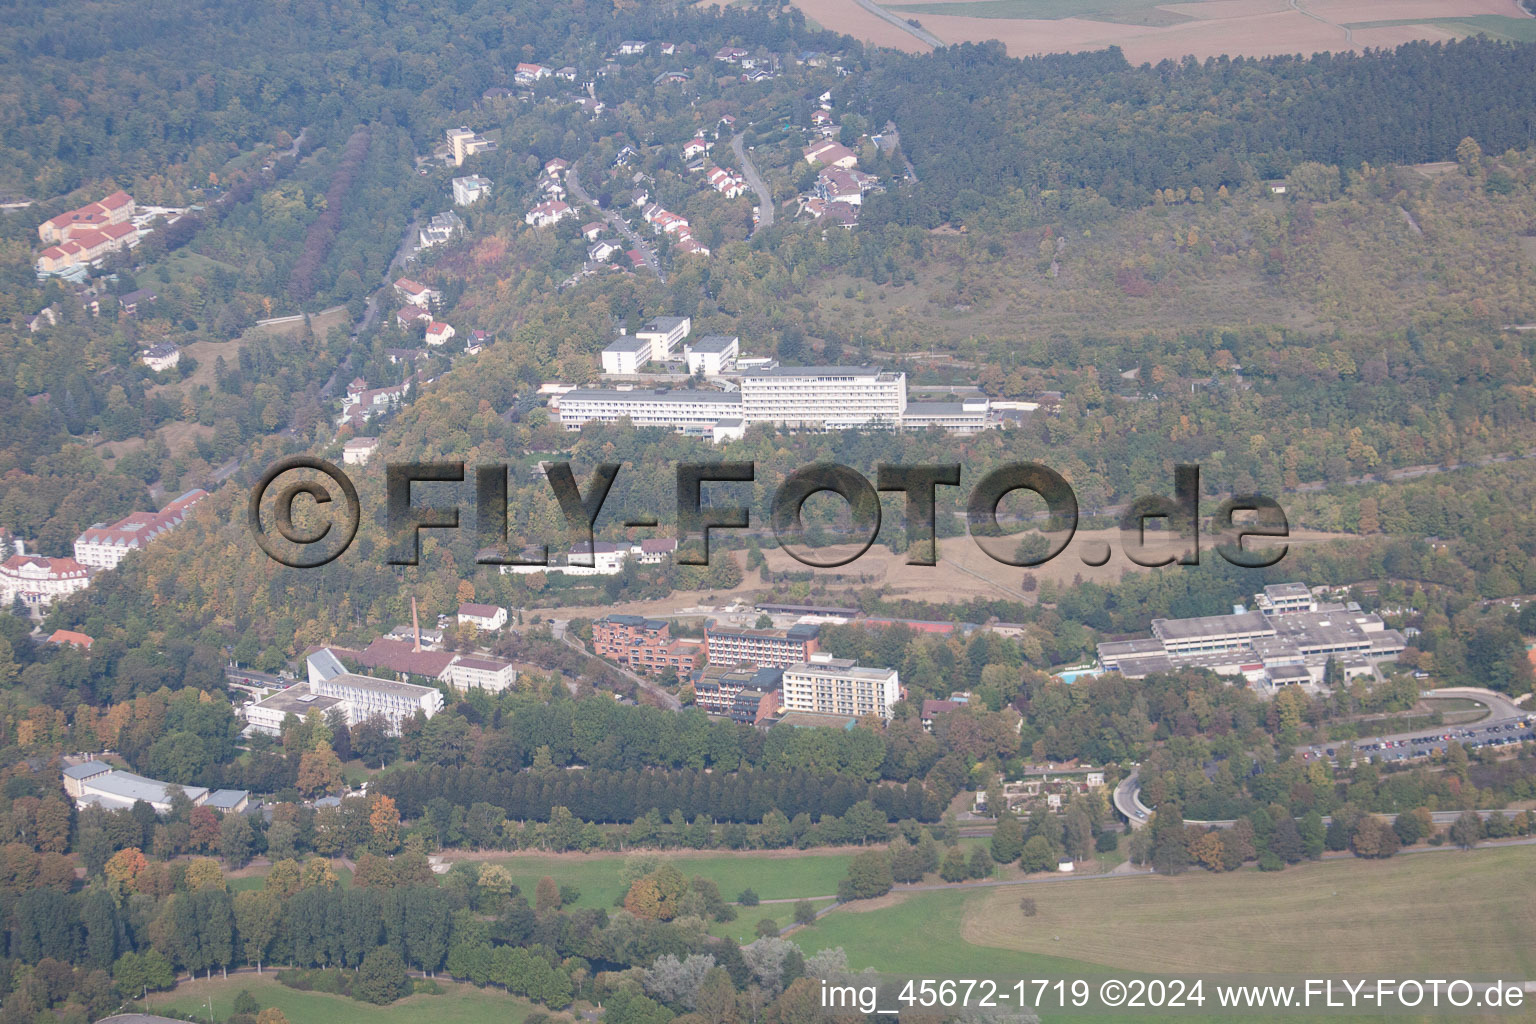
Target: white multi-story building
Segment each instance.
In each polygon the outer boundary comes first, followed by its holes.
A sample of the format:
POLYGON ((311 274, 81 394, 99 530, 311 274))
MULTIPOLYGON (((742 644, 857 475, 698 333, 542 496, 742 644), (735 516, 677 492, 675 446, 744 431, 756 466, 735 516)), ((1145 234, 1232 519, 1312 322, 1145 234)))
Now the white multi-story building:
POLYGON ((740 351, 739 337, 732 335, 705 335, 695 342, 685 343, 684 352, 689 375, 717 376, 732 368, 740 351))
POLYGON ((208 495, 201 489, 193 489, 183 494, 156 513, 136 512, 110 525, 96 524, 84 531, 74 542, 74 560, 84 566, 100 569, 114 569, 130 551, 141 549, 152 540, 181 524, 193 506, 208 495))
POLYGON ((676 348, 691 332, 691 317, 657 317, 651 319, 643 329, 636 332, 636 337, 652 341, 653 348, 651 358, 657 361, 664 361, 671 357, 676 348))
POLYGON ((767 369, 744 374, 741 381, 741 415, 748 424, 767 422, 782 426, 839 429, 866 426, 901 426, 906 407, 906 380, 904 372, 885 371, 877 367, 829 366, 804 366, 767 369))
POLYGON ((576 389, 554 398, 560 421, 567 430, 578 430, 587 422, 616 422, 626 418, 636 427, 658 426, 703 436, 710 433, 714 424, 722 418, 742 416, 742 399, 740 394, 709 391, 636 389, 623 390, 576 389))
POLYGON ((1259 611, 1267 616, 1316 611, 1319 606, 1309 587, 1305 583, 1295 582, 1291 583, 1266 585, 1262 591, 1255 595, 1255 604, 1259 611))
POLYGON ((461 166, 467 157, 476 153, 496 150, 498 145, 495 141, 484 138, 467 127, 463 126, 447 130, 446 136, 451 149, 451 157, 455 167, 461 166))
POLYGON ((604 373, 612 375, 632 375, 653 358, 654 345, 652 340, 638 336, 620 335, 604 348, 601 354, 601 360, 604 373))
POLYGON ((309 691, 317 697, 336 697, 349 725, 357 724, 377 715, 383 717, 392 732, 398 733, 403 722, 413 717, 419 711, 430 718, 444 707, 442 693, 435 688, 349 673, 331 650, 323 649, 310 655, 307 660, 309 691))
POLYGON ((782 679, 782 705, 786 711, 852 716, 875 714, 888 721, 892 716, 892 707, 901 697, 898 671, 894 669, 860 667, 852 659, 839 659, 823 654, 813 654, 809 661, 786 667, 782 679))
POLYGON ((448 242, 463 232, 465 226, 463 220, 452 210, 433 215, 426 226, 419 230, 419 248, 427 248, 448 242))
POLYGON ((500 692, 515 684, 517 672, 511 663, 497 659, 461 655, 452 665, 450 671, 450 681, 455 688, 462 691, 478 688, 491 692, 500 692))
POLYGON ((40 615, 55 601, 87 587, 90 581, 90 570, 75 559, 28 555, 13 555, 0 565, 0 607, 9 610, 18 598, 31 614, 40 615))
POLYGON ((455 204, 459 206, 471 205, 484 196, 488 195, 492 185, 492 180, 479 174, 452 178, 452 190, 455 204))
POLYGON ((953 434, 964 435, 976 434, 993 426, 990 416, 990 400, 983 396, 966 398, 959 402, 908 402, 903 416, 902 427, 915 430, 937 427, 953 434))

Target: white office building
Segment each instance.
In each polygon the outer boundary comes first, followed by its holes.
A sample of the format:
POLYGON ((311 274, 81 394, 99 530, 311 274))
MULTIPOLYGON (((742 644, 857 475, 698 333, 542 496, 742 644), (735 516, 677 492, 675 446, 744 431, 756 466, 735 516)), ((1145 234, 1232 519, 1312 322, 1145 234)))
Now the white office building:
POLYGON ((906 374, 873 367, 833 366, 800 366, 758 370, 741 376, 741 415, 748 424, 767 422, 792 428, 843 429, 870 426, 900 427, 906 408, 906 374))
POLYGON ((785 667, 782 679, 782 706, 787 711, 852 716, 875 714, 888 721, 892 716, 892 707, 902 697, 897 669, 859 667, 852 659, 839 659, 820 653, 812 655, 809 661, 785 667))

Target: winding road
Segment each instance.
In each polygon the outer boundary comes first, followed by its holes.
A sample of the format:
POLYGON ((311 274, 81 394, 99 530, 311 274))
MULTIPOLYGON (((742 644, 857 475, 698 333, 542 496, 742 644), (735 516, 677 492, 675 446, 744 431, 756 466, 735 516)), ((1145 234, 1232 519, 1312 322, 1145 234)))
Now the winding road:
POLYGON ((665 284, 666 277, 658 262, 654 248, 647 243, 620 217, 614 212, 602 209, 586 192, 581 185, 576 167, 572 166, 567 170, 565 178, 566 184, 574 197, 584 204, 596 210, 602 219, 632 243, 633 247, 642 253, 645 265, 665 284))
MULTIPOLYGON (((1511 726, 1532 716, 1533 712, 1518 705, 1505 695, 1486 689, 1466 687, 1452 687, 1430 691, 1425 695, 1437 698, 1470 698, 1482 703, 1489 708, 1489 715, 1472 726, 1441 726, 1392 734, 1361 737, 1351 741, 1357 750, 1366 749, 1360 744, 1373 744, 1373 749, 1403 745, 1404 751, 1394 757, 1401 759, 1423 756, 1415 749, 1443 742, 1444 735, 1468 734, 1473 742, 1495 739, 1501 742, 1516 735, 1511 726)), ((1115 809, 1137 830, 1148 824, 1154 811, 1140 800, 1139 766, 1115 787, 1112 798, 1115 809)), ((1432 820, 1437 824, 1452 824, 1463 811, 1432 811, 1432 820)), ((1186 824, 1224 828, 1234 824, 1234 820, 1202 820, 1186 819, 1186 824)), ((1301 744, 1294 749, 1298 753, 1317 752, 1318 744, 1301 744)), ((1504 813, 1496 810, 1477 810, 1478 815, 1485 819, 1495 813, 1504 813)), ((1332 819, 1324 816, 1325 823, 1332 819)))
POLYGON ((761 228, 772 226, 774 221, 774 208, 771 193, 754 165, 746 154, 743 143, 744 133, 738 133, 731 139, 731 147, 739 162, 746 180, 758 196, 759 219, 752 232, 754 234, 761 228))

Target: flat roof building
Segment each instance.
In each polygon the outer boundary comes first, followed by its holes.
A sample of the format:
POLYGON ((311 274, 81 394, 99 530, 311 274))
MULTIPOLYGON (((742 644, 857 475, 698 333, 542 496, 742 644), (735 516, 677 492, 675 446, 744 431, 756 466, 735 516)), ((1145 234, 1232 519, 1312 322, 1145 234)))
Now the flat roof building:
POLYGON ((751 371, 741 377, 741 414, 748 424, 766 422, 793 428, 841 429, 865 426, 900 427, 906 407, 906 374, 867 366, 792 366, 751 371))
POLYGON ((808 661, 785 668, 782 680, 782 700, 785 711, 817 714, 859 716, 874 714, 888 721, 893 716, 892 707, 901 697, 898 673, 896 669, 860 667, 852 659, 839 659, 823 654, 814 654, 808 661))
POLYGON ((663 427, 686 433, 708 435, 718 420, 741 415, 741 394, 699 390, 617 390, 575 389, 553 399, 561 423, 567 430, 577 430, 589 421, 611 423, 627 419, 636 427, 663 427))

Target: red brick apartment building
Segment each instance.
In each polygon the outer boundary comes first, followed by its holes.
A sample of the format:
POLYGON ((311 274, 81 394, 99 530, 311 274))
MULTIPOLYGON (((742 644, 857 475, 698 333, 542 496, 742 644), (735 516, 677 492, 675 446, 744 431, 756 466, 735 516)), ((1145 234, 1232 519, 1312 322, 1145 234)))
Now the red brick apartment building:
POLYGON ((669 625, 665 620, 649 619, 639 616, 614 614, 593 622, 593 645, 596 653, 644 674, 671 670, 680 677, 703 665, 705 653, 704 645, 698 641, 672 638, 669 625))
POLYGON ((761 668, 783 668, 809 661, 812 654, 816 652, 819 626, 812 624, 799 624, 787 630, 766 630, 712 625, 705 629, 709 660, 712 665, 751 665, 761 668))

